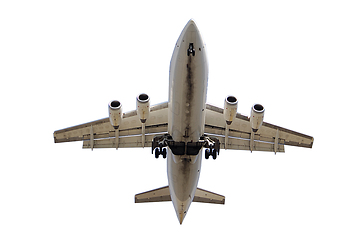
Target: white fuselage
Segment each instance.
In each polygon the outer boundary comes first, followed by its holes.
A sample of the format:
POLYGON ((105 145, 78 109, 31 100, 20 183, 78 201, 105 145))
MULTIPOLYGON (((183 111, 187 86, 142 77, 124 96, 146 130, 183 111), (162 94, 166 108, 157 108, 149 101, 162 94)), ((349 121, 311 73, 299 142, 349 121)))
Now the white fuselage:
MULTIPOLYGON (((193 20, 190 20, 185 27, 180 36, 176 44, 172 57, 170 66, 169 101, 169 107, 168 132, 172 137, 175 142, 198 142, 200 137, 204 135, 205 119, 205 110, 207 86, 208 74, 208 66, 205 47, 198 29, 193 20), (196 53, 189 52, 189 48, 196 53)), ((180 223, 182 222, 194 197, 198 182, 200 173, 202 157, 202 148, 197 155, 185 155, 176 155, 168 148, 167 170, 169 186, 171 198, 180 223)))

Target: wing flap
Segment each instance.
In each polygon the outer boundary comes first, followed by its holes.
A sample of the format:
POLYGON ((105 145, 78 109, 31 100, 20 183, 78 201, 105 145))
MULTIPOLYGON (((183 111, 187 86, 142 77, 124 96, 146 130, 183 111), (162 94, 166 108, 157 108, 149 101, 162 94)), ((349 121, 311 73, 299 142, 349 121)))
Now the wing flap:
POLYGON ((145 147, 150 147, 152 146, 152 142, 154 135, 146 135, 145 138, 145 145, 144 147, 142 141, 142 137, 141 135, 137 135, 135 136, 131 136, 119 137, 117 141, 115 137, 96 140, 93 141, 93 146, 90 140, 83 141, 83 147, 84 149, 88 148, 92 149, 93 148, 124 148, 145 147))
POLYGON ((253 140, 252 150, 251 147, 251 139, 246 139, 230 137, 228 139, 227 145, 225 148, 225 136, 213 135, 214 136, 220 140, 220 148, 222 149, 243 150, 260 151, 275 152, 285 152, 285 149, 283 144, 279 144, 275 146, 274 142, 265 142, 257 140, 253 140))

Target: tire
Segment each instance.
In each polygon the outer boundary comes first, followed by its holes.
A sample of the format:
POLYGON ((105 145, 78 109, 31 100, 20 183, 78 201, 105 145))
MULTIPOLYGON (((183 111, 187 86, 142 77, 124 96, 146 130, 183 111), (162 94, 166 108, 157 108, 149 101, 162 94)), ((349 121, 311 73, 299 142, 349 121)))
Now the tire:
POLYGON ((155 151, 155 157, 156 159, 159 158, 160 154, 160 152, 159 148, 156 148, 155 151))
POLYGON ((205 152, 205 159, 209 159, 210 154, 210 150, 208 149, 206 149, 205 152))
POLYGON ((164 160, 166 158, 167 154, 167 149, 165 148, 163 148, 162 153, 164 160))
POLYGON ((212 151, 212 156, 215 161, 217 157, 217 153, 215 149, 212 151))

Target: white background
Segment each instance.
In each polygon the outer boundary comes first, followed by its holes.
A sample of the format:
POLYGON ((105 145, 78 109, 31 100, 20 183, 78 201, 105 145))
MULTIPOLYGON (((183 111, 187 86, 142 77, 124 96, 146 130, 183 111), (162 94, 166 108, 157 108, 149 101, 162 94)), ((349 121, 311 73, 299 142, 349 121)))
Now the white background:
POLYGON ((0 6, 1 155, 0 164, 0 239, 120 239, 124 238, 151 239, 214 239, 218 238, 247 239, 360 239, 360 166, 358 153, 359 121, 360 8, 356 1, 211 1, 72 1, 1 1, 0 6), (153 104, 167 101, 169 64, 176 40, 190 18, 194 18, 206 43, 210 68, 207 102, 221 106, 226 95, 233 94, 239 99, 239 112, 247 116, 253 103, 262 103, 265 107, 265 121, 315 137, 313 149, 286 147, 286 154, 279 154, 223 150, 217 160, 204 160, 199 187, 227 196, 225 206, 192 203, 183 225, 179 225, 172 203, 134 204, 134 194, 167 185, 166 162, 162 159, 155 160, 149 149, 93 150, 81 150, 82 143, 53 144, 52 132, 59 129, 106 117, 108 102, 113 99, 121 100, 125 112, 135 109, 135 95, 144 92, 149 94, 153 104))

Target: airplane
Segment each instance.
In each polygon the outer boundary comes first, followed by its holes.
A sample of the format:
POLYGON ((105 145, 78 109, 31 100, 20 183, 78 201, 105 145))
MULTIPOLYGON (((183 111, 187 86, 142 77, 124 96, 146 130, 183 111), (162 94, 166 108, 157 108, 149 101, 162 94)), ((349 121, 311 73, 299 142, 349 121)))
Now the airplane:
POLYGON ((191 18, 183 29, 176 43, 170 63, 169 90, 168 102, 158 104, 151 106, 149 97, 146 93, 139 94, 136 98, 136 110, 123 113, 121 101, 113 100, 108 105, 109 117, 53 132, 55 143, 78 141, 83 141, 83 148, 91 149, 98 148, 150 148, 156 159, 161 156, 167 159, 167 166, 168 186, 163 187, 135 195, 135 203, 172 201, 179 223, 182 224, 192 202, 220 204, 225 204, 225 196, 208 191, 197 187, 199 179, 203 154, 206 160, 210 158, 217 159, 221 149, 230 149, 254 151, 283 152, 286 145, 308 148, 312 148, 314 139, 313 137, 274 125, 263 121, 265 108, 260 104, 253 104, 249 117, 237 113, 238 102, 236 96, 226 96, 224 103, 224 108, 220 108, 206 103, 208 79, 208 63, 205 45, 195 21, 191 18))

